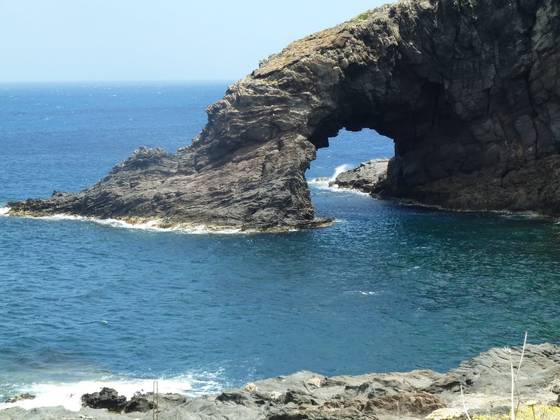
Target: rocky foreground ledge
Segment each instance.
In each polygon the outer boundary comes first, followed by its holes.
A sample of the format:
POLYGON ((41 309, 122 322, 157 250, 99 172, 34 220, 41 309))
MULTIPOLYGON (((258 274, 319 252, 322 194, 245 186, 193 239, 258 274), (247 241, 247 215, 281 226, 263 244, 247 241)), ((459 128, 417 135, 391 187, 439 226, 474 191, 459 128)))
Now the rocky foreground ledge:
POLYGON ((252 73, 229 88, 223 99, 208 108, 208 123, 191 145, 171 154, 158 149, 141 149, 97 184, 79 193, 56 193, 50 198, 8 204, 12 215, 40 216, 62 214, 144 221, 158 220, 167 225, 187 223, 261 230, 310 227, 318 225, 304 175, 318 148, 326 147, 339 130, 372 128, 395 140, 395 156, 390 162, 382 195, 453 209, 529 211, 560 216, 560 2, 556 0, 404 0, 363 13, 347 22, 292 43, 285 50, 268 58, 252 73))
MULTIPOLYGON (((520 348, 509 350, 495 348, 463 363, 459 367, 444 374, 428 370, 417 370, 413 372, 329 377, 307 372, 250 383, 239 389, 230 390, 217 395, 189 399, 176 395, 159 395, 156 400, 152 394, 138 395, 128 402, 115 391, 106 389, 99 393, 82 396, 83 403, 95 407, 105 407, 111 410, 86 407, 77 413, 58 408, 45 408, 26 411, 17 407, 0 411, 0 419, 96 419, 117 420, 129 418, 152 419, 154 415, 152 401, 159 401, 158 419, 208 420, 213 419, 246 420, 270 420, 399 419, 465 419, 463 403, 473 419, 503 418, 511 407, 511 359, 517 369, 522 352, 520 348), (464 402, 459 390, 464 389, 464 402)), ((560 419, 559 397, 560 391, 560 346, 549 344, 527 346, 516 384, 515 402, 519 401, 520 412, 530 409, 537 414, 546 412, 549 419, 560 419)))

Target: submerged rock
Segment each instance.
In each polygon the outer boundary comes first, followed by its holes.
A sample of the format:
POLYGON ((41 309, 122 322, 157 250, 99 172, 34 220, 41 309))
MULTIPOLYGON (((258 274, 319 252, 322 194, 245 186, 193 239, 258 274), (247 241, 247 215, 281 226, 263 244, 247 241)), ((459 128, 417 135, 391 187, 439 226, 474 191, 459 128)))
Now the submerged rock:
POLYGON ((32 394, 28 393, 24 393, 17 395, 7 399, 6 402, 7 403, 13 403, 24 400, 31 400, 36 398, 36 396, 32 394))
POLYGON ((190 146, 171 154, 158 149, 141 149, 94 186, 75 194, 57 194, 49 199, 10 203, 10 214, 36 216, 63 213, 96 217, 144 220, 159 219, 169 224, 188 223, 241 228, 278 229, 316 226, 315 216, 304 174, 319 149, 342 128, 353 130, 372 128, 395 140, 395 156, 389 164, 387 178, 378 194, 456 209, 533 211, 560 216, 560 48, 560 2, 556 0, 405 0, 370 11, 335 27, 301 39, 266 60, 248 76, 229 87, 223 99, 208 108, 208 124, 190 146))

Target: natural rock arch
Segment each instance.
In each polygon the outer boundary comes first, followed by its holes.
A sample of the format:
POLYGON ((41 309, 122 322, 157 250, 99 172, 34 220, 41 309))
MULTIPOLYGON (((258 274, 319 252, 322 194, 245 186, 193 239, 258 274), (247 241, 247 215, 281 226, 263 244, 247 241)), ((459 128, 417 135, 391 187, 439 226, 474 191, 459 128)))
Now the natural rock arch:
POLYGON ((167 223, 198 223, 249 228, 278 228, 310 226, 315 219, 304 174, 316 151, 341 129, 373 128, 395 141, 395 157, 389 166, 388 179, 379 191, 381 195, 405 198, 456 209, 533 210, 556 215, 560 213, 560 73, 560 4, 555 0, 410 0, 378 8, 353 20, 301 40, 263 62, 258 69, 229 88, 224 98, 208 108, 208 124, 192 144, 172 155, 159 150, 141 149, 96 185, 77 194, 57 194, 49 199, 10 203, 11 213, 38 215, 63 213, 145 220, 157 218, 167 223))

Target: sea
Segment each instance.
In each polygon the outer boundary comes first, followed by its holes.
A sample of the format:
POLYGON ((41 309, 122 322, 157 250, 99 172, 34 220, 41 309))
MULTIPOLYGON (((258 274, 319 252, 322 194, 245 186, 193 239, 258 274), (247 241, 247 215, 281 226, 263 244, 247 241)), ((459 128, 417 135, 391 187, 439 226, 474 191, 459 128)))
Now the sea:
MULTIPOLYGON (((189 395, 215 392, 261 379, 308 369, 324 375, 356 374, 429 368, 442 372, 490 347, 520 345, 527 330, 530 342, 560 342, 560 224, 534 215, 456 213, 404 205, 330 187, 325 179, 369 159, 393 156, 393 142, 371 130, 352 133, 343 130, 319 154, 306 174, 318 215, 336 219, 331 227, 287 233, 241 234, 157 230, 148 226, 133 227, 120 222, 58 217, 41 219, 10 217, 0 212, 0 409, 15 405, 6 400, 27 391, 37 398, 16 403, 26 408, 59 405, 78 410, 81 395, 109 385, 127 396, 139 390, 150 391, 157 380, 160 392, 177 392, 189 395)), ((128 83, 0 84, 0 209, 9 201, 50 196, 53 191, 77 191, 96 182, 139 146, 162 147, 171 152, 190 143, 206 122, 205 108, 225 94, 228 82, 128 83)))

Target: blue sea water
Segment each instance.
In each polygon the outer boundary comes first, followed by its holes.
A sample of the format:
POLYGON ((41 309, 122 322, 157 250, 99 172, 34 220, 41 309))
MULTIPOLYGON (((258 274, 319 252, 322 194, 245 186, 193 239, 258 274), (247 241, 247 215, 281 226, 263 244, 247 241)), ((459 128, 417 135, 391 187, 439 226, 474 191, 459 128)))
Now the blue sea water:
MULTIPOLYGON (((532 342, 560 340, 560 226, 551 221, 525 217, 442 212, 398 205, 349 192, 338 192, 312 185, 312 195, 319 215, 334 217, 339 221, 329 228, 283 234, 223 235, 198 235, 117 228, 84 221, 0 217, 0 400, 26 390, 66 399, 66 392, 95 388, 103 381, 120 381, 131 388, 156 377, 173 389, 193 393, 216 390, 258 379, 306 369, 329 375, 429 368, 445 370, 489 347, 519 344, 526 329, 532 342)), ((160 146, 172 151, 189 143, 206 122, 205 107, 222 96, 227 84, 132 84, 0 85, 0 207, 10 200, 49 196, 53 190, 76 191, 93 183, 140 145, 160 146)), ((357 133, 342 132, 327 149, 320 150, 307 178, 330 176, 342 164, 355 165, 370 158, 392 156, 393 143, 370 130, 357 133)))

